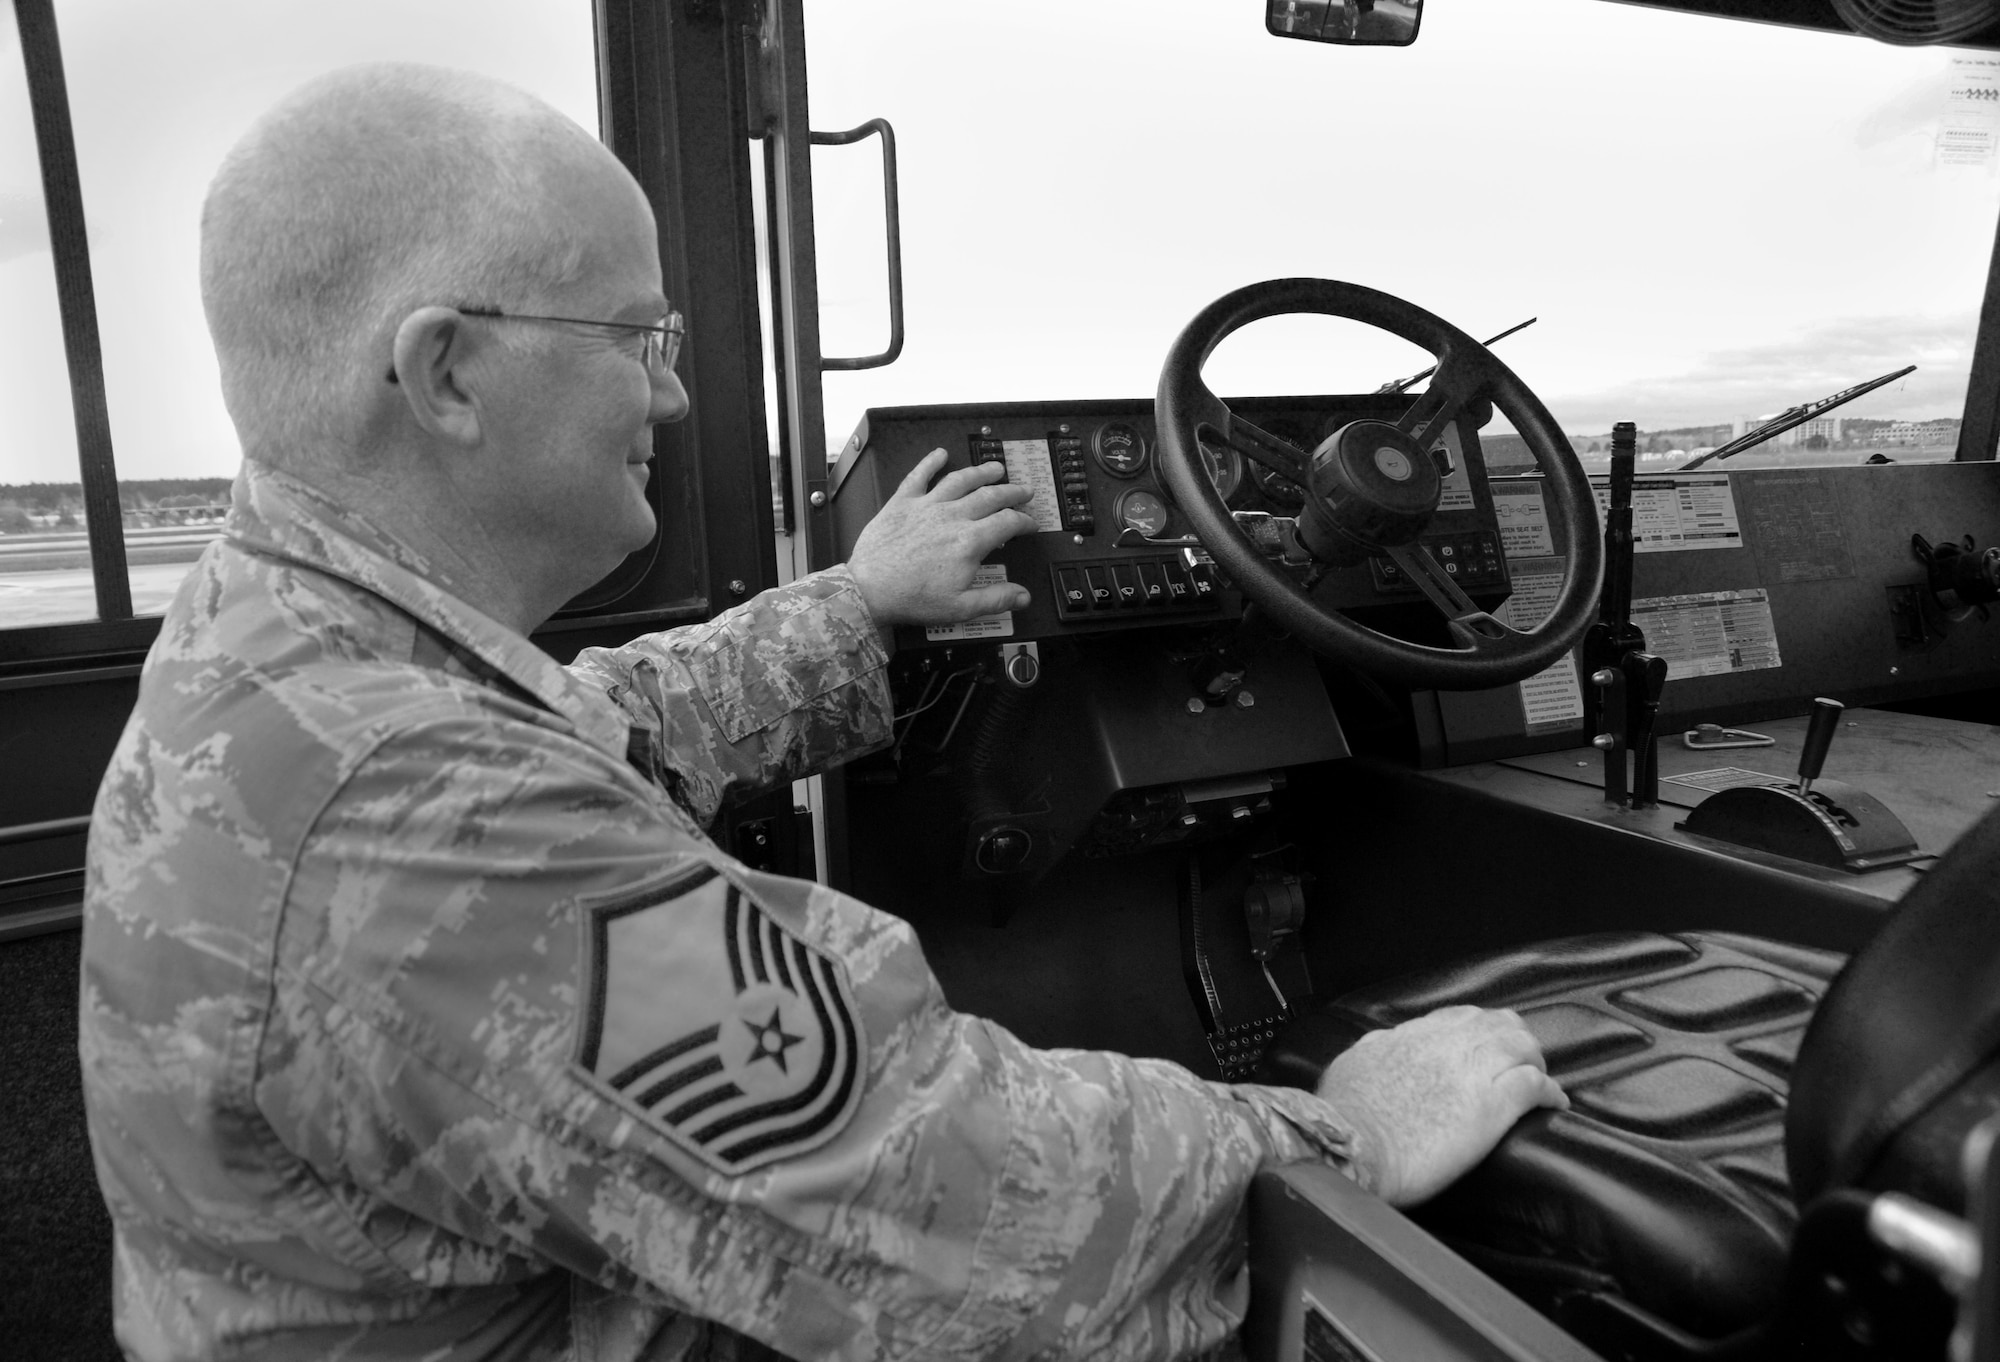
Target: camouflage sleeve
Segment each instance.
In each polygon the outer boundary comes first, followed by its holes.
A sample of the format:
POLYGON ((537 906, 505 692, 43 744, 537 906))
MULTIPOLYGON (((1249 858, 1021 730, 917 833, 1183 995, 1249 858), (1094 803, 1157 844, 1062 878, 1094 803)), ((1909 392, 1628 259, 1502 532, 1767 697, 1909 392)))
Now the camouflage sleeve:
POLYGON ((1309 1094, 1213 1084, 1164 1061, 1030 1048, 1002 1028, 949 1008, 908 925, 819 885, 750 872, 665 818, 658 794, 609 757, 531 727, 480 718, 436 723, 397 738, 360 768, 320 820, 300 859, 278 949, 277 1010, 259 1054, 258 1109, 334 1203, 340 1249, 431 1289, 561 1268, 602 1292, 594 1329, 641 1335, 683 1312, 725 1324, 797 1358, 1159 1358, 1192 1356, 1228 1344, 1246 1305, 1244 1197, 1251 1176, 1266 1163, 1316 1157, 1345 1162, 1349 1135, 1331 1108, 1309 1094))
POLYGON ((887 659, 878 630, 847 569, 841 565, 763 594, 703 624, 648 635, 616 649, 587 648, 571 666, 572 673, 601 689, 624 713, 662 768, 653 773, 705 825, 725 804, 835 765, 881 745, 890 736, 890 706, 884 669, 887 659))

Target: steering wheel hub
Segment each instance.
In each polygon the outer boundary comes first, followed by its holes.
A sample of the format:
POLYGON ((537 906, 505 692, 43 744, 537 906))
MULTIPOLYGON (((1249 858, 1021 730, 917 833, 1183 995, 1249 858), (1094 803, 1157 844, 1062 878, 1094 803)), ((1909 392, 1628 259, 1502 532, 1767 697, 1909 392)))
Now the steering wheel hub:
POLYGON ((1410 437, 1386 421, 1364 420, 1350 423, 1329 436, 1314 452, 1310 465, 1308 502, 1299 518, 1299 536, 1306 549, 1322 561, 1344 565, 1360 562, 1367 555, 1414 541, 1436 511, 1443 485, 1435 464, 1410 437))

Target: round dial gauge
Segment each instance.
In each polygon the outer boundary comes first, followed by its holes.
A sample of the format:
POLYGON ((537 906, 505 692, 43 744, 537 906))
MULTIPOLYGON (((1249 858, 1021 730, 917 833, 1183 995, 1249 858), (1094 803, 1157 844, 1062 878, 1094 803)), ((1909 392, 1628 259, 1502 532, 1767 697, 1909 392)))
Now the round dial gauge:
POLYGON ((1169 510, 1163 499, 1153 492, 1142 489, 1132 489, 1122 494, 1117 503, 1118 520, 1123 527, 1135 530, 1147 538, 1158 538, 1165 534, 1169 524, 1169 510))
POLYGON ((1127 478, 1135 476, 1145 468, 1148 456, 1148 447, 1143 434, 1132 425, 1122 422, 1110 422, 1099 427, 1093 437, 1093 451, 1097 461, 1106 472, 1118 477, 1127 478))
POLYGON ((1226 503, 1236 492, 1242 481, 1244 461, 1238 452, 1226 446, 1215 445, 1205 440, 1198 443, 1204 467, 1219 497, 1226 503))

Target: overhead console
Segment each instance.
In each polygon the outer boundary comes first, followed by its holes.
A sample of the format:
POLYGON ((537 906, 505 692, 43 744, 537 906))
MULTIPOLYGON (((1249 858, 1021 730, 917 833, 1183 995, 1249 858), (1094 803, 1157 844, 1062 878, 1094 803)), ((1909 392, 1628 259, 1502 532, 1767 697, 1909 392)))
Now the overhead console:
MULTIPOLYGON (((1038 532, 1017 537, 991 557, 989 570, 1029 587, 1034 599, 1026 610, 954 626, 907 632, 906 645, 992 638, 1031 641, 1240 617, 1243 601, 1216 569, 1159 472, 1151 399, 881 408, 868 411, 844 449, 832 480, 837 544, 843 558, 869 519, 922 457, 936 447, 948 451, 950 470, 988 462, 1004 465, 1009 482, 1029 488, 1038 532)), ((1447 427, 1430 451, 1444 481, 1441 505, 1421 541, 1473 599, 1491 610, 1512 588, 1476 431, 1463 422, 1447 427)), ((1229 448, 1203 446, 1210 480, 1247 533, 1275 558, 1302 558, 1290 538, 1301 505, 1299 490, 1229 448)), ((1307 451, 1351 420, 1399 417, 1412 400, 1400 395, 1231 399, 1230 407, 1307 451)), ((1421 594, 1386 556, 1328 570, 1313 590, 1315 598, 1343 611, 1421 601, 1421 594)))

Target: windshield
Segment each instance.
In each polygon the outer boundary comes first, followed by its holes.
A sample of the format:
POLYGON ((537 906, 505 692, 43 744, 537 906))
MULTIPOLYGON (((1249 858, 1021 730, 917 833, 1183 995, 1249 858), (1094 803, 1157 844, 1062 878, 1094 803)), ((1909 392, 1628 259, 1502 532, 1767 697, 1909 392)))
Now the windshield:
MULTIPOLYGON (((1150 396, 1172 336, 1210 299, 1252 281, 1296 274, 1343 279, 1400 295, 1482 339, 1533 316, 1539 321, 1495 348, 1550 408, 1588 464, 1602 462, 1612 422, 1635 421, 1649 467, 1674 467, 1781 411, 1915 363, 1916 371, 1731 464, 1951 458, 1996 218, 1994 65, 1989 57, 1584 0, 1427 4, 1414 46, 1348 48, 1267 36, 1260 6, 1195 0, 1083 5, 1061 0, 912 10, 886 0, 807 5, 813 126, 830 130, 885 115, 898 131, 908 341, 889 369, 825 377, 828 450, 837 452, 864 408, 899 403, 1150 396)), ((1228 340, 1207 366, 1210 385, 1224 395, 1369 391, 1430 362, 1415 346, 1352 324, 1300 319, 1260 324, 1228 340)), ((872 354, 886 335, 878 174, 866 149, 815 152, 823 340, 827 354, 872 354)))

